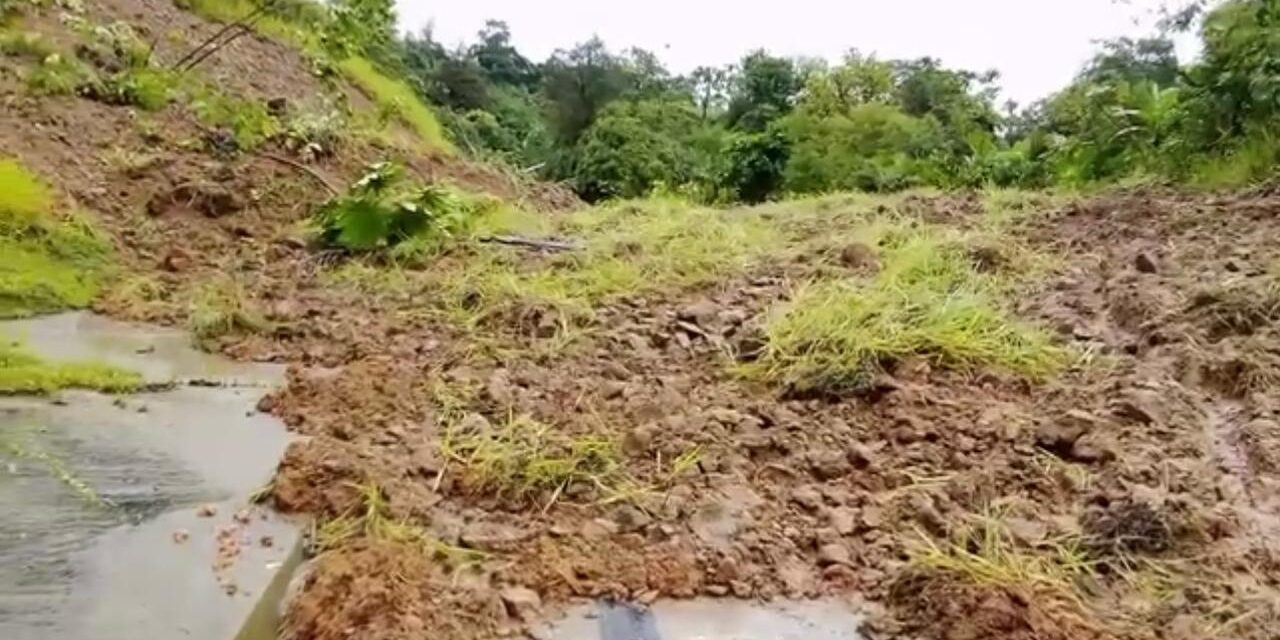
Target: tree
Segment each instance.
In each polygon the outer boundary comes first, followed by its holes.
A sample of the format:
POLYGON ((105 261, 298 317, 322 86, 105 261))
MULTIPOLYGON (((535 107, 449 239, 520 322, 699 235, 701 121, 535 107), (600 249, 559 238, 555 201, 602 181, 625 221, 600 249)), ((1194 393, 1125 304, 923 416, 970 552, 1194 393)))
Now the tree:
POLYGON ((519 52, 510 42, 511 36, 508 25, 504 21, 489 20, 477 35, 478 41, 469 48, 467 53, 485 72, 491 82, 501 85, 517 86, 531 91, 537 88, 540 78, 538 67, 519 52))
POLYGON ((608 106, 581 139, 574 181, 577 191, 590 201, 611 197, 635 197, 645 195, 657 184, 679 187, 693 179, 696 161, 691 142, 693 135, 702 124, 692 104, 688 100, 667 98, 638 101, 617 101, 608 106))
POLYGON ((569 50, 559 50, 544 64, 542 93, 547 102, 550 128, 561 144, 568 146, 575 144, 579 138, 594 122, 598 114, 608 103, 622 95, 628 89, 628 72, 623 60, 609 52, 602 40, 596 37, 569 50))
POLYGON ((696 102, 701 119, 705 121, 713 113, 721 109, 727 100, 729 84, 733 71, 732 67, 715 67, 701 66, 693 70, 688 79, 688 84, 696 102))
POLYGON ((741 61, 738 74, 734 79, 727 120, 731 127, 749 131, 764 131, 769 123, 789 113, 796 97, 803 86, 803 79, 792 60, 773 56, 762 50, 758 50, 749 54, 741 61))

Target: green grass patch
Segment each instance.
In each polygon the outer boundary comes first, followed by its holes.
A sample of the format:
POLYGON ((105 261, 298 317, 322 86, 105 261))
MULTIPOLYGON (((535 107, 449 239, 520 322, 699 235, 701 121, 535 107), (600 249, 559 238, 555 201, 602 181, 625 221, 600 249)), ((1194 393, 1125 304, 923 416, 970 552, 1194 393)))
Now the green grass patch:
POLYGON ((270 330, 271 324, 252 302, 242 287, 232 279, 222 279, 203 283, 196 287, 191 297, 189 315, 189 328, 199 341, 206 341, 237 333, 260 333, 270 330))
POLYGON ((83 388, 115 393, 134 391, 141 387, 143 380, 138 373, 101 363, 89 362, 56 363, 43 360, 20 345, 9 341, 0 341, 0 394, 44 394, 66 388, 83 388))
POLYGON ((283 131, 283 126, 278 119, 271 115, 265 104, 258 101, 244 99, 206 88, 198 91, 190 106, 199 121, 205 126, 224 129, 232 134, 237 149, 244 151, 252 150, 283 131))
POLYGON ((967 371, 990 368, 1038 379, 1052 374, 1066 362, 1066 354, 1045 332, 1013 318, 1000 302, 1007 288, 998 274, 981 272, 960 236, 935 229, 888 224, 871 227, 869 246, 879 247, 880 272, 871 277, 816 282, 800 288, 789 301, 773 312, 765 325, 766 347, 758 360, 743 367, 746 373, 800 392, 836 392, 858 390, 873 382, 880 372, 909 356, 924 356, 938 366, 967 371))
POLYGON ((0 254, 6 258, 0 261, 0 317, 17 317, 61 309, 87 306, 95 294, 108 266, 109 244, 85 219, 74 216, 55 217, 54 200, 47 186, 14 160, 0 159, 0 254))
POLYGON ((350 57, 337 65, 343 75, 371 98, 380 109, 392 114, 407 126, 432 150, 451 153, 453 148, 434 112, 422 102, 416 93, 407 83, 387 76, 374 67, 372 63, 362 57, 350 57))
POLYGON ((554 314, 563 323, 589 314, 593 306, 618 296, 708 283, 745 269, 782 246, 782 236, 778 229, 750 210, 719 210, 696 208, 676 199, 658 199, 620 203, 579 211, 560 223, 557 234, 584 244, 582 249, 535 261, 522 260, 508 249, 480 250, 476 257, 440 276, 448 313, 466 325, 474 326, 496 317, 526 317, 529 311, 554 314))

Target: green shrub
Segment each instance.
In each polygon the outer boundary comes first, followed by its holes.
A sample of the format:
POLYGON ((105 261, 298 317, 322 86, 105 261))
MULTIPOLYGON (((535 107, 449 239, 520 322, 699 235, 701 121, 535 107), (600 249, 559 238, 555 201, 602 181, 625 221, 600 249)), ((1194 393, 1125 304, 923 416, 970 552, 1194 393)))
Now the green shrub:
POLYGON ((404 185, 400 168, 385 162, 371 166, 365 175, 353 185, 347 194, 331 199, 316 211, 312 220, 317 232, 317 240, 322 246, 356 253, 390 249, 409 242, 415 253, 440 244, 455 236, 466 232, 474 221, 475 208, 452 190, 436 185, 421 187, 404 185))

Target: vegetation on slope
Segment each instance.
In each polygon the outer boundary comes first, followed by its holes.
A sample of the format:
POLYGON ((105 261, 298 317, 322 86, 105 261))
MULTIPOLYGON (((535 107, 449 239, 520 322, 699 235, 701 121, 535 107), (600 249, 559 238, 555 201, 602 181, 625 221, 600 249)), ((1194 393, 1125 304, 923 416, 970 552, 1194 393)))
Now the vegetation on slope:
POLYGON ((0 262, 0 317, 14 317, 61 309, 87 306, 96 292, 107 266, 109 250, 107 242, 82 218, 75 216, 56 216, 53 196, 48 187, 13 159, 0 159, 0 254, 5 257, 0 262))

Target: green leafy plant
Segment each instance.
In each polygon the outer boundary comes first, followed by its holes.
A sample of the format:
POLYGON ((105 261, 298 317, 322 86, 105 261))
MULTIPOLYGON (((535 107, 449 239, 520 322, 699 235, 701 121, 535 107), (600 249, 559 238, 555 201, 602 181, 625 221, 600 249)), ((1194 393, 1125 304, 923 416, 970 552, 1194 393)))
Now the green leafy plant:
POLYGON ((365 175, 355 182, 347 194, 330 199, 312 215, 318 241, 323 247, 356 253, 390 249, 409 242, 437 245, 466 232, 474 219, 475 208, 453 191, 440 185, 416 186, 404 184, 402 169, 393 164, 385 162, 370 166, 365 175))

